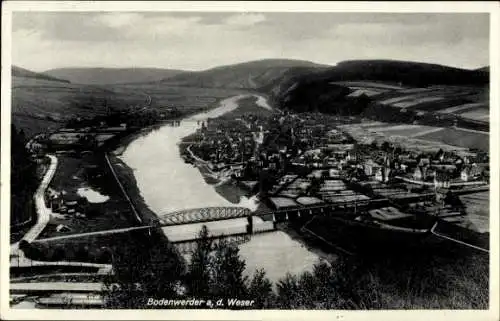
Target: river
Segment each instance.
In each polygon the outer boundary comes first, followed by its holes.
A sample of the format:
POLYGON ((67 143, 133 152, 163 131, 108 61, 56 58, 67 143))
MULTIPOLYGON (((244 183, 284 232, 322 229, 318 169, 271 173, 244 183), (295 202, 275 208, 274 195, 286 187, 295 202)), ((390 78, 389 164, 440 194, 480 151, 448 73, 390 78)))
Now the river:
MULTIPOLYGON (((245 207, 255 211, 258 205, 256 197, 241 197, 240 203, 232 203, 216 192, 214 188, 206 183, 198 169, 191 165, 184 162, 180 155, 177 143, 184 137, 195 132, 201 121, 222 115, 238 107, 238 101, 249 95, 239 95, 222 100, 218 107, 208 112, 198 114, 188 118, 176 127, 166 125, 131 142, 120 158, 133 170, 138 187, 147 205, 156 213, 162 213, 184 209, 217 206, 231 207, 229 206, 245 207)), ((246 261, 246 275, 252 275, 256 269, 263 268, 271 281, 276 282, 288 272, 295 274, 311 269, 314 263, 318 262, 319 258, 316 254, 309 251, 299 242, 291 239, 286 233, 279 231, 252 236, 250 241, 239 246, 241 255, 246 261)), ((192 224, 162 228, 164 232, 171 240, 197 234, 202 224, 192 224)), ((216 222, 205 223, 210 231, 221 231, 227 228, 240 228, 244 231, 247 220, 243 218, 216 222)), ((270 108, 263 97, 258 96, 257 105, 266 108, 270 108)), ((255 222, 261 222, 261 218, 254 218, 255 222)))

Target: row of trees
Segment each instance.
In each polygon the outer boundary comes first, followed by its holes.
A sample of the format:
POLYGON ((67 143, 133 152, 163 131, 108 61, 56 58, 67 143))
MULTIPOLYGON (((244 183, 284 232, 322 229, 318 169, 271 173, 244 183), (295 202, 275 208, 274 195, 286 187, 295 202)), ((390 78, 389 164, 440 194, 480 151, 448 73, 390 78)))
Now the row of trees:
MULTIPOLYGON (((455 249, 446 244, 436 244, 430 247, 417 244, 404 250, 397 255, 390 252, 379 251, 360 257, 340 257, 331 265, 327 263, 318 263, 309 271, 296 275, 288 274, 274 284, 266 276, 264 270, 256 270, 252 277, 245 276, 245 261, 239 256, 239 248, 223 241, 216 244, 210 239, 208 229, 203 226, 190 262, 185 267, 173 247, 161 242, 156 238, 140 237, 132 250, 128 249, 126 255, 113 253, 113 262, 116 273, 106 281, 108 308, 156 308, 147 304, 148 299, 190 299, 223 300, 233 298, 256 301, 249 309, 371 309, 404 308, 485 308, 488 304, 488 257, 475 253, 464 254, 462 249, 455 249), (474 260, 469 259, 468 255, 474 255, 474 260)), ((219 308, 239 308, 227 306, 213 306, 219 308)), ((160 309, 169 306, 155 306, 160 309)))
MULTIPOLYGON (((108 291, 106 292, 108 308, 155 308, 147 305, 147 299, 152 298, 221 300, 226 303, 228 299, 254 300, 254 304, 246 308, 257 309, 350 309, 366 306, 364 292, 358 293, 363 283, 368 281, 357 272, 356 264, 341 260, 337 261, 335 269, 326 263, 317 263, 311 272, 305 272, 300 275, 288 274, 274 285, 267 277, 264 270, 256 270, 251 278, 245 275, 246 262, 240 257, 238 247, 223 240, 215 243, 211 240, 208 229, 204 226, 199 233, 197 244, 187 267, 177 264, 176 256, 171 246, 161 246, 149 241, 142 242, 143 246, 139 245, 130 258, 113 256, 115 275, 109 277, 106 283, 108 291)), ((218 306, 218 308, 239 308, 226 306, 218 306)))
POLYGON ((34 215, 33 200, 33 195, 37 187, 38 183, 36 175, 36 165, 31 159, 30 155, 25 147, 27 139, 22 129, 18 130, 13 124, 11 130, 11 226, 24 222, 34 215))

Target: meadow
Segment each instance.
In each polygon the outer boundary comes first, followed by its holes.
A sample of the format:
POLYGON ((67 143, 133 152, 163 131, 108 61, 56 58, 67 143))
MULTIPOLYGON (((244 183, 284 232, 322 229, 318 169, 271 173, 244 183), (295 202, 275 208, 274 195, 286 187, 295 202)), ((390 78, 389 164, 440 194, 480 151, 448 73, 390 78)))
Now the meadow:
POLYGON ((446 144, 469 148, 476 148, 485 151, 489 151, 489 137, 488 133, 471 132, 458 129, 446 128, 440 131, 430 133, 426 135, 420 136, 419 139, 427 140, 431 141, 440 142, 446 144))
POLYGON ((118 93, 102 87, 81 85, 30 78, 12 77, 12 106, 11 110, 13 123, 23 130, 29 137, 37 133, 62 127, 69 119, 77 117, 88 118, 100 115, 104 115, 109 111, 116 111, 125 110, 137 104, 144 104, 146 100, 144 95, 139 95, 132 92, 124 92, 118 93))

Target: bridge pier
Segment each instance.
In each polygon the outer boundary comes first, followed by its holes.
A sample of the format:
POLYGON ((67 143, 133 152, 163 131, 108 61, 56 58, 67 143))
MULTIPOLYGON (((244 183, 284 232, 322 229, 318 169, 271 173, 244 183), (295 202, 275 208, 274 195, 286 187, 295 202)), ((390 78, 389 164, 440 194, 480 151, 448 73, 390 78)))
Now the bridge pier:
POLYGON ((249 234, 253 234, 253 216, 247 216, 247 222, 248 220, 247 227, 247 233, 249 234))

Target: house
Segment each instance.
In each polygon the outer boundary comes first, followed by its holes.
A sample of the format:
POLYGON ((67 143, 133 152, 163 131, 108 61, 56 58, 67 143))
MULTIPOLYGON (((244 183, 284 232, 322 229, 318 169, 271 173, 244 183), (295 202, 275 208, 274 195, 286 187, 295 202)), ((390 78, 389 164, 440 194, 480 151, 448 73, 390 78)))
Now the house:
POLYGON ((436 169, 432 168, 425 168, 427 169, 425 173, 425 178, 423 179, 430 179, 435 177, 437 172, 436 169))
POLYGON ((425 177, 425 168, 423 167, 417 166, 414 171, 413 176, 414 179, 417 180, 423 180, 425 177))
POLYGON ((466 166, 461 172, 460 176, 463 181, 468 181, 472 179, 476 179, 481 176, 481 175, 485 169, 485 167, 483 166, 479 166, 476 164, 471 164, 473 165, 466 166))
POLYGON ((329 177, 334 178, 340 178, 340 171, 337 169, 332 168, 332 169, 329 170, 329 177))
POLYGON ((56 227, 56 231, 59 232, 71 232, 72 230, 72 229, 65 225, 61 224, 60 224, 56 227))
POLYGON ((451 164, 440 164, 436 165, 433 165, 432 167, 437 170, 442 171, 450 172, 450 173, 456 170, 456 166, 451 164))
POLYGON ((384 175, 382 167, 378 167, 375 171, 375 178, 376 180, 381 182, 384 181, 384 176, 382 175, 384 175))
POLYGON ((421 166, 425 166, 430 164, 430 159, 428 158, 421 158, 418 165, 421 166))
POLYGON ((449 188, 450 186, 450 178, 449 174, 443 171, 438 171, 434 177, 434 187, 437 188, 449 188))
POLYGON ((465 167, 461 172, 460 177, 462 181, 468 181, 470 178, 470 169, 469 167, 465 167))
POLYGON ((365 173, 367 176, 371 176, 375 174, 376 170, 381 167, 380 165, 376 163, 371 159, 369 159, 369 160, 365 162, 363 166, 364 168, 365 173))
POLYGON ((483 166, 473 163, 470 169, 470 177, 474 178, 478 178, 483 172, 485 168, 485 166, 483 166))
POLYGON ((388 181, 392 171, 391 168, 387 167, 384 167, 383 177, 383 181, 386 182, 388 181))

